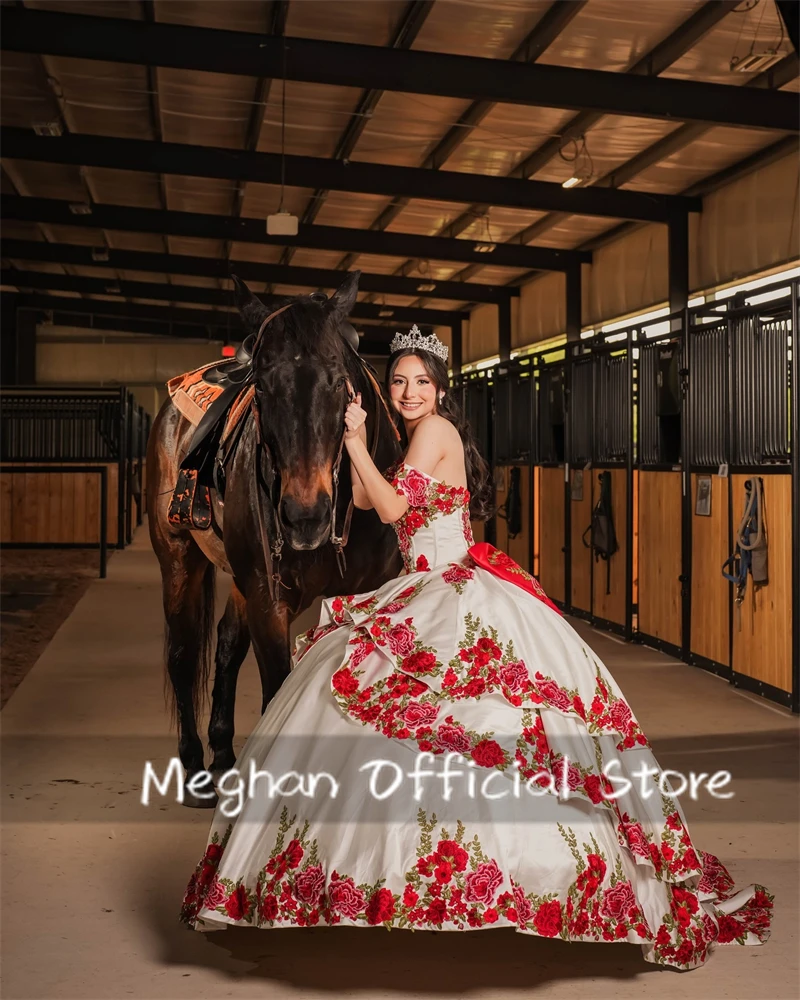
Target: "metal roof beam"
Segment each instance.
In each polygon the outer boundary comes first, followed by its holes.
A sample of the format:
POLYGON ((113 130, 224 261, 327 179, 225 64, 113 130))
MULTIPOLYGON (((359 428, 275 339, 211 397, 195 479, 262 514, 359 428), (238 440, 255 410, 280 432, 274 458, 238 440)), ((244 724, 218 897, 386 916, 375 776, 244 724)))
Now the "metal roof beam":
POLYGON ((566 270, 575 263, 591 262, 591 253, 498 244, 491 253, 476 252, 474 241, 398 233, 376 232, 347 227, 301 226, 297 237, 268 236, 263 219, 236 218, 220 215, 158 210, 101 204, 90 205, 90 214, 73 214, 68 201, 4 195, 0 201, 0 216, 5 221, 43 222, 63 226, 136 232, 282 246, 292 245, 306 248, 398 257, 417 257, 430 260, 465 262, 485 260, 494 266, 519 267, 544 270, 566 270))
MULTIPOLYGON (((233 308, 233 293, 222 289, 86 277, 37 271, 21 271, 7 269, 0 271, 0 284, 24 289, 77 292, 89 295, 119 294, 124 298, 147 299, 210 305, 226 308, 233 308), (119 293, 110 292, 108 288, 119 288, 119 293)), ((447 324, 458 319, 468 318, 468 312, 391 306, 357 302, 350 314, 354 319, 388 319, 394 322, 410 323, 447 324)), ((283 301, 288 297, 261 294, 256 296, 268 305, 283 301)), ((129 304, 121 301, 100 304, 125 307, 129 304)), ((110 315, 134 315, 120 311, 110 315)), ((218 314, 226 321, 229 317, 227 313, 218 314)), ((83 300, 69 300, 80 306, 83 300)))
MULTIPOLYGON (((286 78, 314 83, 477 100, 592 111, 608 114, 708 122, 723 125, 799 131, 795 94, 748 92, 731 101, 730 86, 682 80, 663 80, 653 76, 639 76, 632 82, 630 74, 544 65, 300 38, 287 38, 286 78)), ((6 50, 260 77, 282 77, 283 40, 258 34, 45 11, 4 7, 2 45, 6 50)))
MULTIPOLYGON (((650 193, 591 188, 566 190, 559 184, 453 171, 434 171, 408 167, 287 155, 285 159, 285 175, 292 186, 386 195, 401 193, 412 197, 461 203, 477 201, 498 206, 544 211, 568 211, 579 214, 666 223, 672 203, 677 210, 700 211, 701 202, 650 193)), ((4 126, 0 131, 3 156, 12 159, 231 180, 249 180, 278 185, 282 178, 282 156, 278 153, 262 153, 225 148, 92 135, 37 136, 33 130, 4 126)))
MULTIPOLYGON (((226 279, 235 274, 243 280, 304 287, 314 290, 320 288, 337 289, 348 275, 346 271, 284 265, 241 260, 230 261, 217 258, 145 252, 111 248, 104 248, 109 259, 99 261, 93 258, 94 248, 85 245, 48 243, 41 241, 6 239, 0 244, 2 258, 31 262, 57 263, 83 267, 101 267, 166 274, 226 279)), ((400 277, 362 272, 359 282, 359 290, 387 294, 414 296, 423 291, 427 298, 494 303, 519 294, 519 289, 500 286, 400 277), (419 284, 436 286, 421 289, 419 284)))

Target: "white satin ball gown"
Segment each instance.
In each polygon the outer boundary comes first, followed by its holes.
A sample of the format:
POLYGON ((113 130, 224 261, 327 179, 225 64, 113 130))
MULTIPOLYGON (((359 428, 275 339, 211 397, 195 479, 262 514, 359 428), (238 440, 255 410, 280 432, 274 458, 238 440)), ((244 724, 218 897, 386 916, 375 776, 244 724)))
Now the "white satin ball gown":
POLYGON ((647 741, 613 677, 522 568, 489 546, 472 544, 468 494, 402 463, 386 473, 410 507, 395 526, 407 573, 370 593, 325 600, 319 625, 298 640, 290 675, 253 731, 236 765, 242 785, 266 771, 237 798, 221 794, 205 853, 189 883, 180 916, 198 931, 243 925, 261 928, 319 925, 451 930, 512 927, 523 933, 578 941, 638 943, 646 960, 688 970, 705 962, 713 943, 759 944, 768 936, 773 897, 759 885, 735 891, 731 877, 716 857, 694 849, 679 802, 662 778, 647 741))

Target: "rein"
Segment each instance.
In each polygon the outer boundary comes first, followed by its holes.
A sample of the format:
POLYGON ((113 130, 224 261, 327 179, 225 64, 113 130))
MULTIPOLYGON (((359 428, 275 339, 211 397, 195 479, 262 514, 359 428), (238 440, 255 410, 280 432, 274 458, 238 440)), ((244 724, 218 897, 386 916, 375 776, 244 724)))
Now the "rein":
MULTIPOLYGON (((260 536, 265 560, 270 598, 274 601, 278 598, 279 588, 290 589, 281 577, 280 566, 284 541, 281 529, 278 507, 273 498, 274 477, 272 483, 266 483, 263 468, 263 455, 269 452, 269 446, 263 438, 257 397, 254 393, 251 405, 256 431, 256 471, 257 483, 270 503, 273 513, 273 543, 269 538, 262 505, 256 504, 260 536)), ((337 454, 332 470, 332 488, 330 530, 330 540, 335 552, 340 573, 343 577, 347 569, 344 549, 348 540, 354 506, 352 495, 345 514, 341 535, 337 533, 337 512, 339 493, 339 476, 345 438, 346 429, 340 440, 337 454)), ((398 441, 400 436, 391 418, 391 414, 375 377, 366 362, 356 354, 359 363, 389 419, 398 441)), ((266 326, 294 303, 290 303, 264 318, 254 341, 253 356, 257 353, 266 326)), ((370 457, 374 460, 380 437, 380 414, 376 411, 370 453, 370 457)), ((355 400, 356 394, 349 380, 347 380, 348 405, 355 400)))

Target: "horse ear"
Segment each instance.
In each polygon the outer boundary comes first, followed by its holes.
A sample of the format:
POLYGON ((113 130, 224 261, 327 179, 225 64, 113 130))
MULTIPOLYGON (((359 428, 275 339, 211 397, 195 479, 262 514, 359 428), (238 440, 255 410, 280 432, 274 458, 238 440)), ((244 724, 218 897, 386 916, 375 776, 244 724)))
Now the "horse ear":
POLYGON ((338 323, 346 321, 355 304, 358 292, 358 285, 361 274, 360 270, 350 271, 342 284, 329 301, 329 307, 331 314, 338 323))
POLYGON ((235 287, 235 303, 246 325, 257 330, 268 315, 268 310, 260 300, 253 294, 245 283, 235 275, 231 274, 231 278, 235 287))

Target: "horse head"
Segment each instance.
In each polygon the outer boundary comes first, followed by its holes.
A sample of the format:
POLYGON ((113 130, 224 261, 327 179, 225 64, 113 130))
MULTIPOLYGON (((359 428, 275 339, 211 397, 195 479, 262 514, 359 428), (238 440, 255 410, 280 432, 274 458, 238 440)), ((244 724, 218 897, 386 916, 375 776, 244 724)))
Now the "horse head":
POLYGON ((260 434, 269 451, 272 478, 279 480, 280 489, 274 489, 272 498, 286 542, 296 550, 312 550, 328 541, 334 497, 334 472, 343 442, 345 410, 350 398, 348 383, 358 392, 364 383, 361 366, 353 345, 354 332, 347 319, 356 300, 360 271, 353 271, 331 298, 319 293, 287 299, 268 309, 239 279, 235 279, 237 305, 247 327, 254 332, 262 331, 256 339, 253 358, 254 380, 260 423, 260 434))

